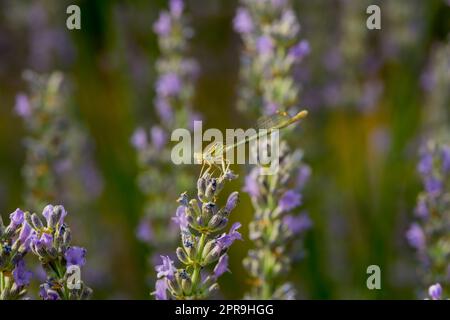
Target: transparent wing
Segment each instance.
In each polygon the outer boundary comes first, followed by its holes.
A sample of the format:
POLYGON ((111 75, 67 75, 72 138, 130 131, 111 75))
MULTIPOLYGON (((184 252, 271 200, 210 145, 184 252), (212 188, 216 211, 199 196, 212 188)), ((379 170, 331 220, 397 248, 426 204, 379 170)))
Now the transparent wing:
POLYGON ((269 129, 280 126, 282 124, 290 120, 290 118, 288 114, 284 112, 278 112, 278 113, 268 116, 264 116, 258 119, 256 125, 258 130, 259 129, 269 129))

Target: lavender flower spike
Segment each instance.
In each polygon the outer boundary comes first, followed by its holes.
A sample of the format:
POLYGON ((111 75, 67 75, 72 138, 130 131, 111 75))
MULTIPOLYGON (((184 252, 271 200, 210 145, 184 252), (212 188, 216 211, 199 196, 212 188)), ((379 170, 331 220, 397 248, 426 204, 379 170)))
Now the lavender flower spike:
POLYGON ((68 226, 63 221, 68 212, 61 206, 47 205, 41 214, 45 218, 46 226, 42 218, 36 214, 25 213, 25 220, 33 229, 29 245, 32 252, 38 257, 47 276, 47 281, 40 288, 40 295, 42 299, 49 300, 82 300, 87 299, 92 295, 92 290, 83 283, 80 279, 76 279, 77 283, 69 283, 69 271, 72 272, 73 268, 80 268, 85 264, 86 249, 79 247, 71 246, 71 232, 68 226))
POLYGON ((175 268, 172 260, 168 257, 161 256, 163 264, 156 266, 157 276, 155 295, 156 299, 203 299, 208 297, 218 288, 217 279, 228 270, 228 261, 227 250, 235 240, 242 239, 241 235, 237 230, 242 225, 234 223, 229 232, 218 236, 218 233, 226 227, 231 212, 236 208, 238 201, 238 193, 234 192, 228 198, 226 205, 219 209, 216 202, 223 187, 226 182, 237 177, 229 171, 221 172, 218 177, 210 174, 208 169, 197 181, 197 193, 198 199, 190 199, 185 192, 178 198, 179 205, 175 219, 180 226, 182 245, 176 249, 177 258, 182 266, 179 268, 175 268), (215 265, 212 272, 206 273, 207 266, 215 265), (200 270, 206 274, 201 275, 200 270))
POLYGON ((6 228, 0 214, 0 300, 11 300, 22 299, 26 295, 28 286, 32 277, 32 273, 27 270, 24 259, 29 251, 29 241, 34 235, 29 224, 25 219, 26 215, 21 209, 16 209, 10 216, 11 221, 6 228))
MULTIPOLYGON (((238 108, 252 118, 273 114, 281 111, 294 112, 298 103, 299 87, 294 76, 294 70, 310 51, 310 44, 299 37, 300 26, 289 0, 241 0, 234 21, 234 28, 241 36, 243 44, 241 63, 241 89, 239 93, 238 108)), ((283 283, 281 277, 289 270, 292 263, 288 249, 290 243, 300 239, 304 233, 312 224, 307 215, 297 216, 294 211, 303 203, 301 191, 310 173, 310 169, 301 162, 301 150, 290 152, 286 142, 281 141, 279 171, 272 176, 261 175, 262 167, 254 167, 246 177, 244 190, 251 198, 254 209, 254 217, 249 226, 249 235, 255 246, 243 261, 245 269, 249 271, 252 287, 246 297, 253 299, 294 299, 295 291, 290 283, 283 283)), ((222 244, 226 244, 230 237, 229 235, 222 238, 222 244)))
POLYGON ((419 165, 417 167, 418 174, 421 176, 424 189, 417 197, 417 204, 415 210, 417 221, 412 223, 406 234, 406 237, 409 243, 416 251, 418 259, 420 263, 419 273, 422 283, 421 296, 425 295, 429 283, 437 283, 428 288, 428 293, 432 299, 439 299, 442 295, 442 286, 448 285, 448 270, 450 270, 450 263, 448 258, 450 255, 450 240, 447 235, 449 231, 448 227, 450 222, 448 213, 450 210, 450 172, 445 170, 445 154, 450 146, 448 137, 444 135, 441 139, 437 140, 436 139, 427 141, 422 147, 420 153, 419 165), (430 184, 435 186, 430 188, 430 184))

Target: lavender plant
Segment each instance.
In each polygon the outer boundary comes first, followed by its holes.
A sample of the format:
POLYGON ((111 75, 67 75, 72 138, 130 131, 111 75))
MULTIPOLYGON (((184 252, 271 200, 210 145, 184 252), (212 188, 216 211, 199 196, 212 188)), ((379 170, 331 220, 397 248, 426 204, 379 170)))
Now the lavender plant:
POLYGON ((148 131, 141 127, 137 129, 133 135, 131 141, 138 153, 138 161, 141 170, 138 179, 138 183, 142 192, 146 195, 145 213, 137 230, 137 237, 152 247, 161 250, 170 249, 175 241, 174 233, 167 232, 167 228, 170 223, 168 212, 174 212, 176 208, 171 204, 176 195, 169 190, 183 190, 189 187, 190 175, 170 165, 170 149, 167 144, 167 137, 175 128, 188 127, 194 116, 191 105, 196 68, 195 62, 191 59, 185 57, 187 53, 187 42, 193 33, 187 25, 187 19, 184 13, 184 2, 180 0, 171 0, 169 4, 169 11, 163 10, 154 25, 154 30, 157 34, 161 55, 155 64, 158 75, 156 86, 155 110, 159 118, 160 125, 155 125, 148 131))
POLYGON ((415 211, 418 221, 412 224, 407 233, 407 238, 411 246, 415 248, 422 267, 420 273, 424 288, 427 284, 438 282, 445 285, 449 283, 449 278, 450 266, 449 262, 450 252, 450 240, 449 236, 450 226, 450 144, 442 143, 433 141, 429 141, 421 150, 420 161, 418 165, 418 170, 421 176, 424 187, 424 191, 419 194, 415 211))
POLYGON ((29 243, 28 236, 30 231, 23 225, 24 217, 24 212, 17 208, 10 216, 10 221, 9 225, 5 226, 0 215, 0 300, 22 299, 25 295, 32 275, 26 268, 24 259, 28 251, 29 243))
POLYGON ((57 200, 72 204, 80 203, 81 196, 86 202, 100 193, 96 186, 100 181, 87 148, 88 144, 88 137, 82 131, 69 106, 62 89, 63 76, 60 72, 55 72, 49 75, 39 75, 30 71, 24 72, 24 77, 28 82, 31 92, 29 96, 23 93, 18 94, 16 98, 15 112, 22 118, 27 130, 27 136, 25 140, 26 159, 23 170, 24 180, 26 184, 25 197, 25 207, 35 210, 44 206, 48 203, 57 200), (83 172, 89 170, 89 175, 83 172))
POLYGON ((259 1, 251 0, 242 0, 233 22, 235 30, 241 35, 244 45, 241 61, 241 81, 243 86, 239 94, 238 108, 244 111, 253 113, 253 115, 272 114, 281 109, 286 110, 296 105, 298 99, 299 89, 292 76, 294 66, 303 60, 310 50, 308 41, 298 39, 300 26, 288 1, 266 0, 259 1), (265 108, 263 113, 261 107, 265 108))
POLYGON ((302 257, 303 251, 301 239, 306 231, 313 225, 307 213, 295 214, 296 209, 302 205, 302 196, 301 192, 310 174, 310 169, 302 163, 302 155, 301 151, 290 152, 287 146, 284 142, 281 147, 279 169, 275 175, 260 175, 261 167, 255 167, 246 178, 244 190, 250 195, 255 211, 253 221, 249 224, 250 233, 249 238, 255 243, 255 248, 249 251, 243 265, 252 277, 252 289, 246 297, 256 299, 295 299, 295 290, 291 284, 283 281, 285 277, 281 276, 288 273, 294 260, 302 257), (291 254, 296 251, 296 255, 291 254))
MULTIPOLYGON (((450 45, 446 45, 437 47, 432 56, 432 60, 427 72, 427 81, 422 83, 426 89, 425 104, 427 110, 425 122, 429 137, 427 141, 420 150, 420 158, 417 169, 421 177, 424 189, 418 196, 415 211, 417 219, 410 227, 406 235, 411 246, 416 249, 418 258, 420 262, 420 277, 422 284, 421 293, 431 283, 440 283, 446 288, 450 281, 450 266, 449 261, 450 253, 450 144, 448 122, 449 115, 447 106, 450 101, 450 96, 447 89, 450 83, 449 71, 450 63, 448 56, 450 45)), ((433 298, 432 292, 437 292, 436 287, 431 286, 429 292, 433 298)), ((439 284, 439 291, 443 291, 439 284)))
POLYGON ((179 205, 174 220, 180 228, 182 246, 177 248, 176 254, 181 264, 181 268, 176 268, 173 261, 167 256, 162 256, 162 264, 156 266, 157 276, 155 296, 157 300, 165 300, 170 298, 182 300, 187 299, 204 299, 210 296, 218 287, 217 279, 228 270, 228 258, 227 251, 235 240, 242 240, 241 234, 237 231, 241 225, 237 222, 232 225, 228 233, 217 234, 226 227, 230 213, 234 210, 238 203, 239 198, 238 191, 230 194, 224 206, 218 205, 219 195, 226 182, 238 178, 235 174, 228 170, 217 176, 213 175, 208 168, 197 181, 197 194, 198 200, 194 198, 189 199, 187 193, 183 193, 178 200, 179 205), (207 266, 214 266, 212 273, 204 271, 207 266))
POLYGON ((65 224, 64 220, 67 215, 67 211, 61 206, 46 205, 42 213, 45 221, 35 213, 31 214, 25 213, 22 229, 22 234, 26 234, 28 243, 30 249, 39 259, 47 275, 47 281, 40 286, 39 294, 42 299, 47 300, 82 300, 87 299, 92 295, 92 290, 84 284, 82 280, 78 278, 81 273, 80 268, 85 264, 86 249, 79 247, 71 246, 71 232, 69 227, 65 224))
MULTIPOLYGON (((304 231, 311 227, 311 221, 306 214, 294 215, 294 210, 300 206, 302 198, 300 192, 310 173, 310 168, 301 163, 303 153, 299 150, 290 153, 287 143, 282 141, 279 157, 279 169, 275 175, 261 175, 262 167, 254 167, 246 178, 244 190, 250 195, 255 211, 253 220, 250 224, 250 239, 254 242, 255 248, 249 251, 248 256, 244 261, 244 266, 250 272, 252 287, 246 297, 256 299, 294 299, 295 292, 291 284, 283 282, 281 276, 289 270, 293 261, 290 250, 294 239, 299 240, 304 231)), ((244 44, 241 67, 241 79, 243 86, 239 94, 238 108, 252 116, 295 110, 298 102, 299 88, 293 76, 294 69, 310 51, 309 42, 299 39, 300 26, 289 1, 265 0, 261 1, 249 0, 242 0, 234 20, 234 28, 242 37, 244 44)), ((297 240, 296 245, 302 245, 297 240)))

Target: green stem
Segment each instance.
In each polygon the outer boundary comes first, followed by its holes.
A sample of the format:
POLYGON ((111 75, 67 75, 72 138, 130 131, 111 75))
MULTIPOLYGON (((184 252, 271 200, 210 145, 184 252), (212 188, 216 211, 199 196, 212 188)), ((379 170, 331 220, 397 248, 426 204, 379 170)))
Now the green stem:
POLYGON ((4 273, 2 270, 0 273, 0 296, 3 293, 4 287, 5 286, 4 281, 5 283, 4 278, 4 273))
POLYGON ((199 280, 200 280, 201 260, 203 254, 203 250, 206 242, 206 233, 202 233, 201 237, 200 237, 197 255, 195 263, 194 270, 192 276, 192 284, 191 295, 195 295, 195 294, 199 280))

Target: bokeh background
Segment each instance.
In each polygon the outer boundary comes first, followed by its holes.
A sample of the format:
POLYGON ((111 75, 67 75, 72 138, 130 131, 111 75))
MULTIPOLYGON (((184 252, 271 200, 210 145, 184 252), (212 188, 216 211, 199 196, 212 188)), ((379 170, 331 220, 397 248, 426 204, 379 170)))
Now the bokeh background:
MULTIPOLYGON (((311 43, 311 54, 303 61, 296 78, 302 88, 300 105, 312 112, 295 142, 305 151, 305 161, 312 167, 312 176, 304 193, 304 206, 315 224, 305 239, 306 256, 291 272, 301 297, 313 299, 378 298, 396 299, 416 297, 418 280, 416 274, 417 262, 405 239, 405 232, 412 218, 417 194, 421 188, 416 169, 418 146, 427 129, 427 75, 436 47, 446 42, 450 26, 450 5, 444 0, 387 0, 366 2, 381 6, 382 30, 367 31, 364 0, 328 0, 308 1, 294 0, 293 4, 302 28, 301 35, 311 43), (366 267, 372 264, 380 265, 382 272, 382 289, 371 291, 366 288, 366 267)), ((69 224, 75 224, 82 237, 74 236, 74 243, 87 247, 86 282, 95 290, 95 298, 148 299, 152 285, 146 282, 149 269, 147 248, 136 239, 135 231, 142 213, 143 197, 135 183, 138 172, 135 152, 130 143, 130 137, 137 126, 156 122, 153 103, 155 74, 154 64, 159 52, 152 25, 168 2, 161 0, 110 1, 106 0, 84 1, 40 0, 36 1, 0 0, 0 211, 3 217, 24 204, 22 169, 25 158, 23 143, 25 129, 21 120, 13 111, 16 94, 28 90, 22 75, 27 68, 44 74, 59 69, 66 77, 68 102, 76 108, 79 120, 92 140, 93 174, 98 194, 90 205, 90 214, 76 212, 69 207, 69 224), (70 31, 65 28, 67 6, 73 2, 81 7, 83 29, 70 31)), ((200 72, 195 84, 194 109, 202 114, 207 127, 227 128, 248 127, 256 120, 240 116, 236 108, 237 93, 239 88, 240 38, 233 30, 232 22, 238 2, 234 0, 187 0, 187 8, 194 34, 190 44, 191 56, 199 62, 200 72)), ((230 252, 231 272, 220 280, 224 298, 241 298, 248 287, 247 276, 241 262, 251 244, 247 241, 233 246, 230 252)), ((233 218, 242 222, 244 236, 253 213, 249 199, 245 194, 233 218)), ((228 186, 229 191, 242 188, 243 178, 228 186)))

